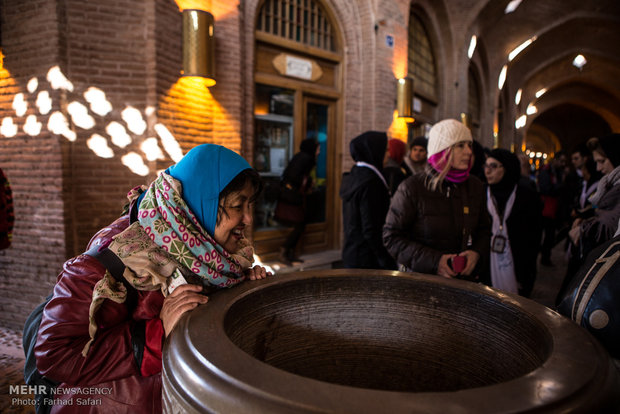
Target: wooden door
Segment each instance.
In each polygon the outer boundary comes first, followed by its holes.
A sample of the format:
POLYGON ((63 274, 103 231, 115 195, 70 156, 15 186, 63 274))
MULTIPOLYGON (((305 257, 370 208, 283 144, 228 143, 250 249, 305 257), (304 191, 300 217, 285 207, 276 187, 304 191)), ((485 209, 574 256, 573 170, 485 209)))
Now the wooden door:
POLYGON ((312 174, 314 186, 312 191, 307 197, 308 224, 302 242, 302 249, 306 252, 316 251, 334 247, 339 219, 337 187, 339 171, 336 170, 336 148, 335 121, 336 103, 332 100, 308 95, 304 95, 302 99, 301 135, 302 139, 313 138, 319 142, 320 152, 317 158, 317 164, 312 174))

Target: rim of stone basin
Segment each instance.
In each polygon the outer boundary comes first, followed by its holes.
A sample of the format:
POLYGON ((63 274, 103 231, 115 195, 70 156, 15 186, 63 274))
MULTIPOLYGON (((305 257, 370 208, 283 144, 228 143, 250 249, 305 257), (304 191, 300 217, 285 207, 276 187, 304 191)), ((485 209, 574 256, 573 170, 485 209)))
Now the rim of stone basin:
POLYGON ((329 269, 314 271, 305 271, 248 282, 212 295, 208 303, 186 314, 166 341, 163 362, 164 404, 169 397, 181 403, 184 411, 234 413, 251 412, 314 412, 389 413, 522 412, 537 411, 546 407, 555 412, 571 407, 576 412, 587 411, 604 402, 618 385, 618 378, 608 354, 587 331, 552 310, 525 298, 501 292, 479 284, 421 274, 374 270, 329 269), (351 277, 386 277, 386 284, 401 278, 483 296, 523 312, 547 332, 551 341, 546 360, 537 368, 517 378, 491 385, 454 391, 426 392, 407 392, 379 390, 341 385, 300 376, 280 369, 258 360, 235 345, 226 333, 225 324, 226 314, 240 301, 264 290, 319 278, 347 278, 351 277))

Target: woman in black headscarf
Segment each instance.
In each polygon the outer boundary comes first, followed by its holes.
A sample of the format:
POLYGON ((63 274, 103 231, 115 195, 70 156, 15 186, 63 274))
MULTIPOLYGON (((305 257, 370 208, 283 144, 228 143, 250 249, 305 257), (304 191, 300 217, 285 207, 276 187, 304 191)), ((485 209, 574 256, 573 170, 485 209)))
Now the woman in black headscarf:
POLYGON ((383 165, 387 156, 386 152, 388 140, 385 132, 368 131, 353 139, 350 144, 351 156, 356 163, 349 173, 344 174, 340 191, 343 202, 344 243, 342 258, 345 268, 388 269, 396 269, 396 264, 384 246, 382 240, 382 230, 390 203, 390 196, 387 183, 382 174, 383 165))
POLYGON ((487 208, 492 219, 492 230, 490 264, 492 286, 502 290, 528 297, 532 290, 536 276, 536 261, 541 240, 542 204, 536 192, 526 186, 519 184, 520 174, 520 164, 516 155, 505 149, 493 149, 483 165, 488 184, 487 193, 487 208))

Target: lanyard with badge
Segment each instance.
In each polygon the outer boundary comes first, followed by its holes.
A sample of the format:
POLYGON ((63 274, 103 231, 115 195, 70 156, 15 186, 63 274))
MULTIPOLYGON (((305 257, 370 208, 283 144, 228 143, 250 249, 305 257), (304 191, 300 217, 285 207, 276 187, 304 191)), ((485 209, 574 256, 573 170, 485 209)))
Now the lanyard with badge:
POLYGON ((490 197, 492 202, 495 209, 495 212, 499 218, 499 232, 493 235, 491 242, 491 251, 495 253, 501 254, 505 252, 507 238, 503 236, 504 230, 504 216, 506 212, 507 208, 506 208, 500 213, 499 209, 496 202, 495 198, 491 195, 490 190, 486 190, 488 191, 488 197, 490 197))

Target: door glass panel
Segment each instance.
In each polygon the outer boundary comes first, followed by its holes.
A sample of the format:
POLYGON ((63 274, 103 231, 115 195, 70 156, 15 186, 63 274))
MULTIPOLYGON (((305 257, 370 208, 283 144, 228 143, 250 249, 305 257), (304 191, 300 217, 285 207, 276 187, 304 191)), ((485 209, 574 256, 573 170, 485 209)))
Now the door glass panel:
POLYGON ((264 186, 264 190, 255 205, 254 214, 254 229, 259 230, 265 230, 271 228, 282 227, 273 218, 273 213, 279 193, 280 178, 294 151, 293 122, 294 94, 293 90, 256 84, 255 128, 256 144, 254 154, 254 168, 260 173, 264 186))
POLYGON ((307 196, 306 203, 308 215, 307 219, 309 223, 324 222, 326 219, 326 199, 327 177, 327 148, 328 138, 327 134, 328 128, 328 106, 323 104, 308 102, 306 106, 306 127, 305 138, 315 138, 319 142, 320 150, 316 166, 312 173, 314 186, 312 192, 307 196))

